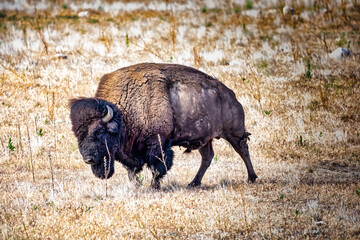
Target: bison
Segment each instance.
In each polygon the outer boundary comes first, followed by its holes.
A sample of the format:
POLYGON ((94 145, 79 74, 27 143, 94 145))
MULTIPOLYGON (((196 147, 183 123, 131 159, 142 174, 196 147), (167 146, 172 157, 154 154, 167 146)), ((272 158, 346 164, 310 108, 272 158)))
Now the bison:
POLYGON ((194 179, 190 182, 189 187, 199 186, 204 175, 214 156, 212 140, 222 138, 228 141, 244 161, 247 168, 249 182, 254 182, 257 177, 252 166, 247 143, 250 133, 246 132, 244 124, 244 110, 233 92, 217 79, 193 68, 181 65, 171 64, 142 63, 119 69, 111 73, 105 74, 101 79, 94 98, 78 98, 70 100, 72 129, 78 141, 78 146, 85 163, 89 164, 95 176, 102 179, 111 177, 114 172, 114 160, 121 162, 127 170, 130 180, 137 179, 137 175, 143 168, 145 164, 151 169, 153 176, 151 187, 160 188, 160 181, 173 164, 173 155, 172 146, 181 146, 186 148, 186 153, 196 149, 200 152, 202 158, 200 167, 194 179))

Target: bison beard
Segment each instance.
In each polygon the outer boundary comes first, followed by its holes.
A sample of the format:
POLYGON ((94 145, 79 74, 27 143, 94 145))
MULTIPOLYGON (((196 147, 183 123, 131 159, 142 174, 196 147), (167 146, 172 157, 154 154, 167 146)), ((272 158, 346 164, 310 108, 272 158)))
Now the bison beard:
POLYGON ((114 160, 113 162, 114 156, 112 156, 108 147, 107 141, 105 138, 105 144, 107 152, 106 156, 104 157, 104 161, 99 165, 93 165, 91 166, 93 174, 96 176, 102 179, 106 178, 107 179, 111 177, 113 175, 114 171, 114 160))
POLYGON ((190 67, 173 64, 162 64, 144 63, 123 68, 103 76, 100 81, 95 98, 82 98, 70 100, 72 129, 78 141, 79 149, 86 163, 91 165, 92 172, 99 178, 110 178, 114 173, 114 160, 121 162, 128 171, 129 180, 137 179, 136 175, 142 170, 144 165, 150 168, 153 174, 152 187, 159 188, 161 179, 172 166, 173 162, 173 155, 172 146, 181 146, 186 148, 186 153, 197 149, 201 155, 201 165, 196 175, 188 186, 199 186, 204 175, 211 162, 214 155, 212 144, 213 138, 222 138, 228 141, 241 157, 246 165, 248 174, 248 180, 254 182, 257 177, 252 166, 247 141, 250 133, 246 132, 244 124, 245 120, 244 112, 233 91, 228 88, 218 80, 190 67))
POLYGON ((114 173, 114 161, 112 160, 109 161, 108 157, 104 157, 104 162, 99 165, 92 165, 91 167, 93 174, 97 177, 101 179, 110 178, 114 173), (106 169, 105 166, 105 161, 106 163, 106 169))

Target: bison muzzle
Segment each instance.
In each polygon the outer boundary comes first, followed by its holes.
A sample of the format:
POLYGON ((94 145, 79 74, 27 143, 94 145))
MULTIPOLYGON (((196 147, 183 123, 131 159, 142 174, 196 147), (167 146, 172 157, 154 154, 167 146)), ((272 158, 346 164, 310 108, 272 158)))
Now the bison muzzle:
POLYGON ((200 153, 202 158, 201 165, 195 177, 189 185, 190 187, 200 185, 202 179, 214 156, 212 142, 214 138, 222 138, 228 141, 244 161, 247 168, 249 182, 254 182, 257 177, 252 166, 247 143, 250 133, 246 132, 244 124, 245 117, 242 105, 237 101, 235 93, 218 80, 193 68, 174 64, 142 63, 117 70, 102 77, 94 98, 79 98, 70 100, 72 129, 78 141, 79 150, 85 162, 90 165, 95 176, 102 178, 110 178, 114 172, 114 160, 121 162, 128 171, 129 180, 137 179, 137 175, 143 168, 145 164, 151 169, 153 174, 152 187, 159 188, 161 179, 172 166, 173 158, 172 146, 181 146, 186 148, 186 152, 197 149, 200 153))

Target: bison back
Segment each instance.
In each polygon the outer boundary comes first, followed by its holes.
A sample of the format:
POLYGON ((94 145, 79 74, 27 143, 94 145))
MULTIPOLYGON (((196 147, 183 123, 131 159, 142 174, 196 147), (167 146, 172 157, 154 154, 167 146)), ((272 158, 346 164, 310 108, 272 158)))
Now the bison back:
POLYGON ((202 145, 214 137, 222 137, 224 131, 229 131, 233 128, 243 129, 243 111, 233 92, 215 78, 193 68, 181 65, 171 64, 142 63, 123 68, 103 76, 99 84, 96 96, 116 104, 122 112, 125 124, 132 138, 130 145, 135 141, 140 142, 159 134, 163 137, 172 137, 174 145, 202 145))

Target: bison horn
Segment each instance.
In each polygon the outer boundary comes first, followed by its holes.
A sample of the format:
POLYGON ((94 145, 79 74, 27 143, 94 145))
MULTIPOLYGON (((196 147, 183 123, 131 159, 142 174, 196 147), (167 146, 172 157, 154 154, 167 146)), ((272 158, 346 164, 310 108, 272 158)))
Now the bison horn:
POLYGON ((102 121, 106 123, 110 121, 113 117, 113 112, 112 108, 110 108, 107 104, 106 106, 108 111, 107 112, 106 117, 105 115, 102 119, 102 121))

